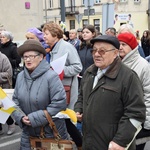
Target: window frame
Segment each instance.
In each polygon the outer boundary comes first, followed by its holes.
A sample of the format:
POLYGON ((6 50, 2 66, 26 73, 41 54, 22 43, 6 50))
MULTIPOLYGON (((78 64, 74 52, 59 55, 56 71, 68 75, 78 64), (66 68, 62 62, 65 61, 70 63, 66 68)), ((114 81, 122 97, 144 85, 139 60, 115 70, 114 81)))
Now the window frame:
POLYGON ((89 19, 83 19, 82 21, 82 25, 83 27, 87 25, 88 25, 88 20, 89 19), (87 23, 85 23, 86 21, 87 23))
POLYGON ((53 8, 54 6, 53 0, 49 0, 49 8, 53 8))
POLYGON ((93 19, 93 23, 95 28, 99 31, 100 31, 100 19, 93 19), (98 23, 97 24, 97 22, 98 22, 98 23))
POLYGON ((69 20, 70 24, 70 30, 73 29, 75 29, 75 20, 69 20))

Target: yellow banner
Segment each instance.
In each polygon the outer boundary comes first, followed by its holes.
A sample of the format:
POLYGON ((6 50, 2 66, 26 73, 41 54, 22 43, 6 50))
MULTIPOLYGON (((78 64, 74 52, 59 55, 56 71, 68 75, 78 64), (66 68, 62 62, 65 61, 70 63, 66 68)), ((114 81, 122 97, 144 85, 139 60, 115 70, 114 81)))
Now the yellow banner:
POLYGON ((0 86, 0 99, 4 99, 7 95, 6 94, 2 89, 0 86))
POLYGON ((5 111, 2 107, 0 110, 9 114, 10 114, 14 111, 17 110, 13 107, 10 108, 6 110, 5 111))
POLYGON ((76 113, 72 110, 67 108, 65 111, 61 111, 61 113, 68 115, 73 122, 76 123, 77 121, 76 113))
MULTIPOLYGON (((9 97, 8 99, 7 95, 1 87, 0 88, 0 100, 9 100, 9 97)), ((0 110, 6 113, 10 114, 15 110, 17 110, 13 107, 11 107, 7 109, 3 109, 3 108, 4 107, 0 108, 0 110)))

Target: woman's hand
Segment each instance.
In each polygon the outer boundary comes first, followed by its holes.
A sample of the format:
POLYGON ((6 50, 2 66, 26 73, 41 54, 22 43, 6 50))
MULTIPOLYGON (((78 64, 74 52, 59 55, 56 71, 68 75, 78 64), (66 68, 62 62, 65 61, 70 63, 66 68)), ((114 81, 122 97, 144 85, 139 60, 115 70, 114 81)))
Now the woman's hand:
POLYGON ((82 120, 82 118, 83 114, 81 114, 78 112, 76 112, 76 114, 77 120, 81 122, 82 120))
POLYGON ((31 123, 28 117, 29 116, 25 116, 23 117, 22 118, 22 122, 25 124, 29 126, 31 126, 31 123))

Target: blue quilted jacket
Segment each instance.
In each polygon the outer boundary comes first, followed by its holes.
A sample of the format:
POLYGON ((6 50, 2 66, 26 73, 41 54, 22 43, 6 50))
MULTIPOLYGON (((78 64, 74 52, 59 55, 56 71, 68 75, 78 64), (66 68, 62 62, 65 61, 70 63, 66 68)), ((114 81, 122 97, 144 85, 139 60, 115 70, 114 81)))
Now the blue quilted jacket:
POLYGON ((13 112, 13 116, 18 124, 23 130, 22 129, 21 146, 21 150, 30 150, 29 136, 39 136, 40 132, 41 126, 44 126, 45 133, 46 137, 53 137, 52 131, 48 124, 48 122, 44 114, 43 110, 46 109, 53 118, 53 120, 55 123, 62 138, 65 139, 67 138, 67 133, 65 123, 63 119, 55 118, 54 116, 59 112, 66 109, 66 97, 63 85, 58 76, 52 69, 51 71, 49 64, 45 61, 47 60, 42 60, 41 62, 34 71, 30 74, 28 72, 26 68, 19 74, 17 79, 16 86, 14 91, 13 100, 16 104, 16 111, 13 112), (28 116, 31 123, 31 127, 26 125, 21 122, 21 118, 26 115, 28 116))

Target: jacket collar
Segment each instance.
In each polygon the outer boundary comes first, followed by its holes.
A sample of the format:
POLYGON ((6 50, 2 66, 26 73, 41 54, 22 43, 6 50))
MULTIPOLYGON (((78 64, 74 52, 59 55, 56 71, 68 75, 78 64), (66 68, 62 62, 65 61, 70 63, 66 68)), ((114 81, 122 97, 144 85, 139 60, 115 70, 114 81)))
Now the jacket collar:
MULTIPOLYGON (((118 57, 115 58, 115 59, 108 69, 105 73, 106 74, 103 74, 109 78, 113 78, 112 79, 116 78, 116 76, 117 76, 121 66, 121 62, 122 63, 120 58, 118 57)), ((89 67, 87 71, 95 76, 96 76, 98 68, 99 67, 96 67, 93 63, 93 65, 89 67)))
POLYGON ((58 53, 59 48, 61 43, 63 40, 64 39, 61 39, 59 40, 55 43, 51 52, 52 54, 55 53, 55 54, 58 53))
POLYGON ((3 44, 1 42, 2 47, 6 47, 10 45, 12 42, 10 39, 9 41, 3 44))
POLYGON ((132 63, 136 61, 134 60, 137 60, 140 56, 140 55, 138 51, 138 47, 136 47, 136 48, 127 54, 122 60, 122 62, 127 63, 132 63))
POLYGON ((43 74, 48 70, 50 69, 50 65, 44 58, 30 75, 26 67, 24 68, 25 74, 25 78, 29 79, 34 80, 40 76, 42 76, 42 74, 43 74))

